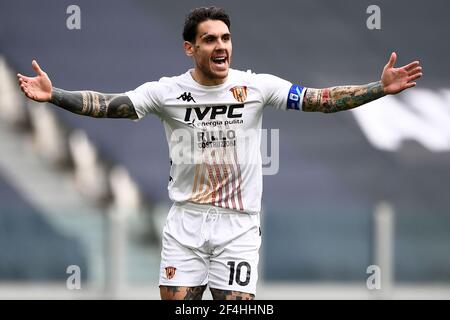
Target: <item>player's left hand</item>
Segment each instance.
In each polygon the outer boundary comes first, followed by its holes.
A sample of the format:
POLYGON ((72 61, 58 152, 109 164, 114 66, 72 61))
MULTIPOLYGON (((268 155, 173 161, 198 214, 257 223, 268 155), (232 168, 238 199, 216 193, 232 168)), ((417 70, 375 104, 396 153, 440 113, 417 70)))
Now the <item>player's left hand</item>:
POLYGON ((381 77, 381 81, 385 94, 395 94, 400 92, 404 90, 415 86, 416 84, 415 80, 416 80, 422 76, 422 68, 419 61, 415 61, 408 64, 404 66, 399 68, 395 68, 394 66, 397 59, 397 56, 395 52, 393 52, 390 57, 389 61, 385 66, 381 77))

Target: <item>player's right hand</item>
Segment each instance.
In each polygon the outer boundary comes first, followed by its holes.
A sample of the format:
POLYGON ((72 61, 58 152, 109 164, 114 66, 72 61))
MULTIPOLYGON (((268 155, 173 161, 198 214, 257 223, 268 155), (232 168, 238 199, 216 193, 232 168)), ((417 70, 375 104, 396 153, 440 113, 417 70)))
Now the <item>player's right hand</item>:
POLYGON ((32 66, 38 76, 33 77, 29 77, 18 74, 17 75, 19 83, 21 89, 27 97, 33 100, 40 102, 46 102, 50 101, 52 92, 52 84, 47 74, 41 69, 36 60, 32 60, 32 66))

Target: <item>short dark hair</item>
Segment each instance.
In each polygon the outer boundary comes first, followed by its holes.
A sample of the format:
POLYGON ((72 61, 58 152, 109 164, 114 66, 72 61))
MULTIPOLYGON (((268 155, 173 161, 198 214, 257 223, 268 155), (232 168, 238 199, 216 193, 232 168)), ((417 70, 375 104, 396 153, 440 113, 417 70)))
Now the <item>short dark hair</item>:
POLYGON ((228 29, 230 29, 231 24, 229 16, 224 9, 211 6, 213 7, 202 7, 193 9, 186 17, 184 25, 183 34, 183 40, 191 42, 195 42, 197 32, 197 28, 199 24, 205 21, 210 20, 219 20, 223 22, 227 25, 228 29))

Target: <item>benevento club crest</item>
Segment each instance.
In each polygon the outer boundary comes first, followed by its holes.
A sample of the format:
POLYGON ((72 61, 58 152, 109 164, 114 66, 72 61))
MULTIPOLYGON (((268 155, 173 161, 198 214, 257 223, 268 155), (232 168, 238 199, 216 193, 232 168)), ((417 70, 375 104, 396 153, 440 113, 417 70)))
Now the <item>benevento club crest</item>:
POLYGON ((174 277, 176 270, 176 269, 177 268, 173 267, 170 266, 165 268, 166 276, 168 280, 172 279, 174 277))
POLYGON ((248 90, 246 86, 237 86, 230 89, 230 90, 237 101, 242 103, 246 101, 248 90))

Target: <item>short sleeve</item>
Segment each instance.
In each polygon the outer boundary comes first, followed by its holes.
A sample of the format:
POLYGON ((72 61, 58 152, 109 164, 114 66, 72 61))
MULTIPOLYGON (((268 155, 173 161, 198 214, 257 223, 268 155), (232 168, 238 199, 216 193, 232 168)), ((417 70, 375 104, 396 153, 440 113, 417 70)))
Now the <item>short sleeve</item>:
POLYGON ((159 82, 154 81, 152 82, 148 82, 131 91, 127 91, 126 94, 132 102, 139 119, 143 118, 143 117, 149 113, 160 115, 161 104, 163 93, 165 89, 163 84, 159 82))
POLYGON ((273 75, 267 74, 258 74, 256 76, 261 87, 263 96, 264 98, 265 104, 273 107, 277 109, 286 110, 292 109, 295 110, 301 110, 301 106, 303 99, 304 91, 305 91, 303 87, 292 83, 288 81, 273 75))

